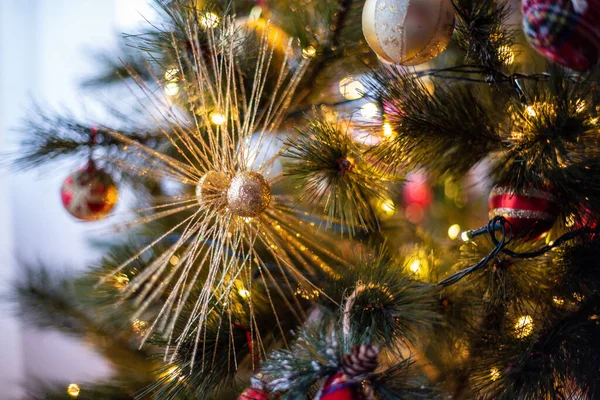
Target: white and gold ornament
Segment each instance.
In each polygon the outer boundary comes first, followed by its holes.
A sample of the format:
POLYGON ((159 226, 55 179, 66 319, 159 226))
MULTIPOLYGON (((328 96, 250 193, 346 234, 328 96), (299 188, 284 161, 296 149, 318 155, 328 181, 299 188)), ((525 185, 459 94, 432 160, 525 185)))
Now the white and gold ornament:
POLYGON ((367 0, 364 5, 362 19, 363 33, 371 49, 381 58, 390 63, 409 66, 421 64, 432 60, 445 50, 451 39, 453 31, 455 13, 451 0, 367 0))

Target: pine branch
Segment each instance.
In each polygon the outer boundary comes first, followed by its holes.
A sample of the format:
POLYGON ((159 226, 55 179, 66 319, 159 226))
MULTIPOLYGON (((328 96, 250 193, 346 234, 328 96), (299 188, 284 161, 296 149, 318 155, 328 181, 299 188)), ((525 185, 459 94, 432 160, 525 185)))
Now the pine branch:
MULTIPOLYGON (((13 160, 14 167, 29 169, 38 167, 64 158, 68 156, 88 157, 93 148, 103 148, 105 152, 109 154, 114 153, 120 157, 126 154, 123 143, 117 140, 107 132, 114 131, 107 127, 84 123, 67 114, 47 112, 37 105, 33 115, 26 119, 21 130, 24 136, 21 142, 22 150, 18 157, 13 160), (92 128, 97 130, 96 138, 92 141, 92 128)), ((129 131, 122 133, 136 142, 147 144, 159 144, 164 137, 159 133, 129 131)))
POLYGON ((289 176, 291 181, 299 191, 298 200, 307 202, 314 207, 313 212, 322 209, 327 218, 328 229, 337 221, 344 227, 348 227, 352 235, 358 227, 367 230, 378 230, 379 222, 374 207, 377 200, 385 199, 388 191, 386 181, 366 159, 364 153, 365 149, 351 138, 344 121, 328 122, 320 112, 312 116, 306 127, 298 128, 298 135, 285 141, 286 149, 281 156, 293 161, 284 164, 284 175, 289 176))
POLYGON ((440 177, 446 174, 454 176, 461 176, 492 152, 501 148, 501 138, 497 130, 503 116, 497 110, 484 104, 480 98, 476 86, 466 84, 456 83, 446 86, 436 85, 434 94, 430 93, 421 79, 402 70, 384 69, 371 75, 371 80, 367 82, 369 97, 383 106, 384 114, 383 119, 389 123, 393 131, 392 137, 383 141, 373 151, 373 155, 389 171, 400 169, 406 171, 425 166, 429 172, 440 177))
POLYGON ((501 69, 513 55, 510 49, 514 45, 516 32, 514 28, 510 27, 507 23, 512 11, 507 0, 452 0, 455 8, 457 21, 455 28, 457 44, 466 52, 466 59, 471 61, 490 70, 490 75, 494 77, 493 70, 501 69))

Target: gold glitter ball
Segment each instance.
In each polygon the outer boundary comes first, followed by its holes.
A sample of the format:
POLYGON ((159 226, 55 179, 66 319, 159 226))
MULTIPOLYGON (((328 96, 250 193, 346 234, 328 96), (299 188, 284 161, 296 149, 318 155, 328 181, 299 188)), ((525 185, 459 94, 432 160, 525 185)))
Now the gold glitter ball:
POLYGON ((246 171, 236 175, 232 180, 227 193, 227 200, 229 209, 232 213, 242 217, 257 217, 266 210, 271 200, 272 193, 269 185, 265 178, 259 173, 250 171, 246 171))
POLYGON ((203 206, 212 208, 218 211, 227 206, 227 191, 230 181, 227 175, 223 172, 209 171, 200 179, 196 187, 196 196, 199 203, 203 206))

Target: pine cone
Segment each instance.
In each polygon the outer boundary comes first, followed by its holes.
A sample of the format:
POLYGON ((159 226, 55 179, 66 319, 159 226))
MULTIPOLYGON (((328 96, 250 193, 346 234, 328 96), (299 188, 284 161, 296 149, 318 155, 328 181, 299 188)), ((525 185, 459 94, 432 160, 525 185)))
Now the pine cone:
POLYGON ((349 379, 353 379, 359 376, 372 374, 378 365, 378 356, 379 350, 377 347, 369 345, 360 345, 353 348, 350 354, 347 354, 342 357, 342 370, 349 379))

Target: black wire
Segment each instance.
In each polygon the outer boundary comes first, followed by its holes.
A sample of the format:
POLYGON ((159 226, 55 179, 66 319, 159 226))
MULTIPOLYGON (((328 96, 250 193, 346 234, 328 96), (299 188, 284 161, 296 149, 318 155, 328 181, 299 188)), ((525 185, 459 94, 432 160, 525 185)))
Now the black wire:
POLYGON ((512 257, 521 259, 538 257, 563 244, 578 237, 589 234, 600 233, 600 227, 591 228, 587 227, 578 229, 564 234, 551 243, 533 251, 520 253, 504 248, 513 240, 513 233, 512 226, 508 220, 501 216, 497 216, 488 222, 487 226, 477 230, 470 232, 469 237, 471 238, 487 232, 495 246, 490 253, 476 264, 460 271, 446 278, 438 283, 438 285, 446 287, 456 283, 468 275, 486 266, 489 261, 500 252, 508 255, 512 257), (496 236, 497 231, 501 232, 500 240, 496 236))

